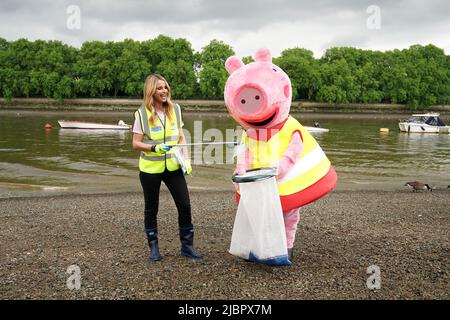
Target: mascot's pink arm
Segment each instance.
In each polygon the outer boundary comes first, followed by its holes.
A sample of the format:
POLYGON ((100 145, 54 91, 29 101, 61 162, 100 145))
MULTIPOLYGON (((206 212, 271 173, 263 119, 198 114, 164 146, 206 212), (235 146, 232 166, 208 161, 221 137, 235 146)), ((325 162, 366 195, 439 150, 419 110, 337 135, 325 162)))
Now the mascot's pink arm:
POLYGON ((240 175, 244 174, 247 170, 251 168, 251 164, 253 161, 253 159, 249 151, 248 147, 246 147, 244 151, 245 152, 240 152, 237 156, 237 160, 235 172, 233 173, 240 175))
POLYGON ((291 139, 289 145, 285 151, 279 162, 278 167, 278 172, 277 179, 282 179, 292 168, 295 164, 299 156, 303 150, 303 145, 301 137, 300 132, 297 131, 292 134, 291 139))
MULTIPOLYGON (((253 161, 253 159, 249 151, 248 147, 246 147, 244 151, 238 153, 237 158, 236 166, 235 170, 233 174, 241 175, 245 173, 246 171, 247 170, 251 168, 251 165, 250 165, 253 161)), ((237 183, 233 183, 236 190, 237 191, 239 192, 239 184, 237 183)))

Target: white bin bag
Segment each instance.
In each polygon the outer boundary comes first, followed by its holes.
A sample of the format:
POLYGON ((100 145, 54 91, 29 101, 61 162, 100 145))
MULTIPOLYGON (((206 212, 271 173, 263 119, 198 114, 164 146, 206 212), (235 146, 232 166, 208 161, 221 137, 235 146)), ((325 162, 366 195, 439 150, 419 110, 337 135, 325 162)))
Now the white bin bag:
POLYGON ((229 252, 234 255, 253 262, 270 265, 292 265, 288 259, 284 221, 276 180, 274 176, 277 173, 271 168, 264 168, 262 169, 252 170, 241 176, 234 176, 233 181, 239 183, 240 191, 240 199, 234 224, 229 252))

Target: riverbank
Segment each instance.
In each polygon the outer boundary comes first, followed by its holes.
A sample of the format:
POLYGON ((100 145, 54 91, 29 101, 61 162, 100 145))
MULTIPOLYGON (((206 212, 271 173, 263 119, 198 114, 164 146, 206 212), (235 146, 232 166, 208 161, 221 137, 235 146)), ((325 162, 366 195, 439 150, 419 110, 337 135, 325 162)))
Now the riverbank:
MULTIPOLYGON (((53 99, 39 98, 15 98, 10 101, 0 97, 0 110, 42 110, 79 111, 134 111, 142 103, 142 99, 66 99, 63 101, 53 99)), ((408 114, 412 112, 425 111, 430 111, 439 112, 443 114, 450 114, 450 105, 437 105, 421 109, 413 110, 405 105, 399 104, 330 104, 317 102, 299 101, 293 101, 291 105, 291 112, 318 113, 379 113, 408 114)), ((206 112, 226 112, 226 108, 223 100, 173 100, 183 106, 183 111, 206 112)))
POLYGON ((162 192, 160 200, 159 226, 162 261, 153 264, 147 261, 147 248, 143 227, 143 198, 140 192, 109 195, 71 195, 51 197, 0 199, 2 258, 0 264, 0 298, 7 299, 256 299, 450 299, 450 273, 448 261, 449 251, 448 227, 450 220, 448 209, 449 190, 415 193, 406 190, 397 192, 373 191, 334 192, 327 197, 302 208, 292 267, 269 267, 246 262, 228 253, 236 207, 233 192, 205 192, 191 191, 193 217, 196 228, 195 245, 206 257, 200 261, 193 261, 180 256, 175 207, 168 192, 162 192), (81 285, 80 290, 69 290, 66 285, 69 275, 65 272, 71 264, 80 267, 81 285), (381 290, 369 290, 366 283, 369 276, 367 268, 374 265, 380 268, 381 290))

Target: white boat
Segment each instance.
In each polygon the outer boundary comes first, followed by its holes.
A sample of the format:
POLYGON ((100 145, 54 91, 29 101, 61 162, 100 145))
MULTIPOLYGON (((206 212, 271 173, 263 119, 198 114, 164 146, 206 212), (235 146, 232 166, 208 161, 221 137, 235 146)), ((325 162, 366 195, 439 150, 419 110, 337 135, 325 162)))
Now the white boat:
POLYGON ((304 127, 308 132, 312 133, 316 133, 329 132, 329 129, 322 128, 319 123, 320 122, 316 122, 315 121, 314 126, 304 126, 304 127))
POLYGON ((325 132, 329 132, 329 129, 317 127, 304 126, 304 127, 308 132, 313 133, 325 132))
POLYGON ((399 127, 400 131, 406 132, 417 133, 443 133, 450 134, 450 126, 446 126, 443 121, 439 117, 439 113, 425 113, 423 114, 413 114, 409 119, 399 122, 399 127))
POLYGON ((58 120, 58 122, 61 128, 68 129, 91 129, 114 130, 130 130, 132 126, 125 123, 124 121, 120 120, 117 124, 105 123, 100 123, 80 121, 79 121, 58 120))

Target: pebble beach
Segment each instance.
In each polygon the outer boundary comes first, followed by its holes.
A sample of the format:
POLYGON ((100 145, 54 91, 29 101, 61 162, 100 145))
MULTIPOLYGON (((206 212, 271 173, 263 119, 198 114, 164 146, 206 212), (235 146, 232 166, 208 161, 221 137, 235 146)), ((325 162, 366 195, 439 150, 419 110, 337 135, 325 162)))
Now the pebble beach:
POLYGON ((159 218, 160 248, 163 259, 158 262, 149 262, 147 245, 143 225, 143 197, 141 192, 85 195, 77 194, 40 197, 21 197, 0 199, 1 232, 0 299, 143 299, 174 300, 178 299, 209 300, 221 299, 282 300, 315 299, 450 299, 450 241, 448 232, 450 225, 450 190, 440 189, 432 192, 390 191, 334 191, 330 195, 302 208, 292 267, 274 267, 247 262, 228 253, 236 209, 233 191, 214 191, 194 190, 190 192, 195 230, 195 245, 204 256, 203 260, 194 261, 180 255, 176 209, 169 192, 161 191, 159 218), (74 265, 79 272, 79 288, 70 287, 70 279, 74 265), (375 267, 379 272, 379 288, 374 288, 368 281, 375 267))

